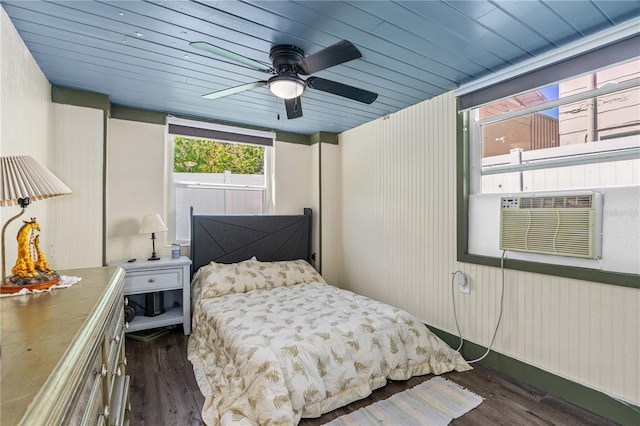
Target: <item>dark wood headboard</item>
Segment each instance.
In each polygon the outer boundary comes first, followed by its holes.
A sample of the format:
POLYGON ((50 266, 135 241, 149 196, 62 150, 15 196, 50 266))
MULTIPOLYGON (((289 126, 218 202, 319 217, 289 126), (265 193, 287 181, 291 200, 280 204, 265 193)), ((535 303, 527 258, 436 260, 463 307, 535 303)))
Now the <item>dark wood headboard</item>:
POLYGON ((311 208, 305 208, 303 215, 194 215, 191 207, 191 243, 192 275, 202 266, 206 265, 213 261, 220 263, 234 263, 249 259, 255 256, 259 261, 278 261, 303 259, 311 263, 312 259, 311 234, 312 220, 312 212, 311 208))

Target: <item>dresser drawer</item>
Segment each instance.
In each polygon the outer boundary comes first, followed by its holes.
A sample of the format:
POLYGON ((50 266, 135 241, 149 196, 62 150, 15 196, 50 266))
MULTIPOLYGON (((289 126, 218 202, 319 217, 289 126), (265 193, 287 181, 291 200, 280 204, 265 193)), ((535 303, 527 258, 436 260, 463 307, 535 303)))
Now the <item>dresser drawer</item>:
POLYGON ((170 270, 149 271, 141 272, 128 272, 125 279, 125 294, 143 293, 153 291, 173 289, 182 289, 183 285, 182 278, 182 269, 172 269, 170 270))
POLYGON ((121 426, 129 423, 129 419, 130 409, 129 398, 130 376, 122 376, 115 379, 114 389, 111 396, 109 425, 121 426))
POLYGON ((72 422, 69 424, 88 425, 101 425, 105 424, 109 414, 110 407, 105 402, 103 386, 100 380, 97 380, 91 392, 90 397, 86 404, 87 405, 80 405, 82 415, 83 413, 82 421, 78 423, 72 422))
POLYGON ((124 373, 124 369, 123 362, 124 364, 123 348, 125 335, 124 328, 121 328, 116 338, 107 342, 109 350, 107 356, 108 358, 107 367, 109 374, 109 392, 112 392, 113 381, 124 373))
POLYGON ((108 325, 105 335, 105 343, 107 350, 108 357, 107 358, 107 363, 109 371, 113 374, 115 371, 118 364, 118 359, 123 343, 125 329, 123 309, 123 305, 119 304, 118 305, 108 325))
POLYGON ((79 387, 77 399, 66 422, 71 425, 81 425, 94 424, 98 423, 99 414, 103 412, 106 399, 104 392, 104 385, 108 372, 106 365, 103 359, 101 348, 97 347, 93 356, 91 365, 84 375, 83 380, 79 387))

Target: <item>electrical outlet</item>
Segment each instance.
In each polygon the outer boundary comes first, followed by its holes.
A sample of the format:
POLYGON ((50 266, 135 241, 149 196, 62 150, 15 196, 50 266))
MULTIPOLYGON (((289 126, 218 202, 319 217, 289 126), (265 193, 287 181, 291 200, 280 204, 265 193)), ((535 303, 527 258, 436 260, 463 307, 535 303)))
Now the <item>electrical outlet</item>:
POLYGON ((470 287, 469 278, 464 274, 459 272, 458 277, 458 282, 459 292, 467 294, 470 294, 470 287))

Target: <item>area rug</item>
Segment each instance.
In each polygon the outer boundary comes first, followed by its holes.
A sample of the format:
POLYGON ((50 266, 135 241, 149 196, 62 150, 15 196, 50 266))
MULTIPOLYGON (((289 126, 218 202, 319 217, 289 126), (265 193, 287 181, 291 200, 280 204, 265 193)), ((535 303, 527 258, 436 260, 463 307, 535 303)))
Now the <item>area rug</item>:
POLYGON ((407 390, 393 395, 387 399, 380 401, 338 418, 326 424, 330 426, 380 425, 391 426, 427 426, 446 425, 481 404, 483 398, 442 377, 435 377, 407 390))

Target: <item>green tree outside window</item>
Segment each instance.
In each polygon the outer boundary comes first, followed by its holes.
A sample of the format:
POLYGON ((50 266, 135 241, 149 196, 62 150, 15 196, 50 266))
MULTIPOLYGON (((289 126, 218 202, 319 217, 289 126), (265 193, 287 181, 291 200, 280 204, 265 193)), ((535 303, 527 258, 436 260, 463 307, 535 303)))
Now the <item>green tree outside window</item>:
POLYGON ((235 174, 264 174, 264 147, 251 145, 226 143, 209 140, 174 136, 174 172, 185 173, 223 173, 228 170, 235 174))

